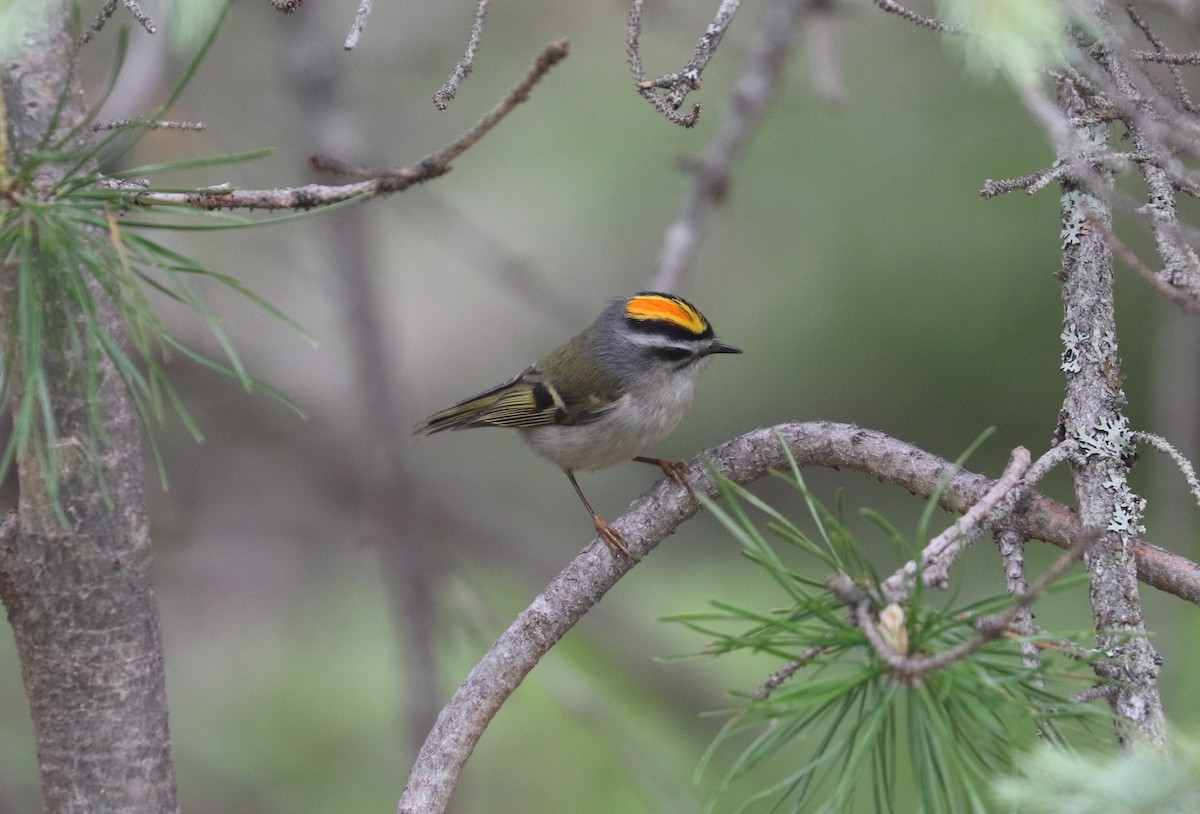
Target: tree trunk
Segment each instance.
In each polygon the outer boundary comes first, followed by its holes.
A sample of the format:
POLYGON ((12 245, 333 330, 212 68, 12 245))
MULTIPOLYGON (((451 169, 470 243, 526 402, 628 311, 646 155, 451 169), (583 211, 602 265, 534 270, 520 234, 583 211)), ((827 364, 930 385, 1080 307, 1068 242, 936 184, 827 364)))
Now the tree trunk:
MULTIPOLYGON (((99 370, 89 370, 78 340, 85 339, 82 314, 60 301, 40 303, 45 329, 43 358, 57 454, 38 460, 36 439, 16 459, 20 490, 18 505, 0 528, 0 595, 12 625, 35 730, 45 809, 49 812, 176 812, 177 806, 170 750, 160 628, 150 575, 150 542, 144 498, 143 458, 138 415, 122 379, 109 358, 97 350, 99 370), (91 375, 97 399, 88 404, 85 383, 91 375)), ((13 141, 7 160, 12 171, 12 155, 33 152, 52 121, 70 71, 73 45, 65 14, 55 14, 23 41, 23 51, 5 65, 2 92, 13 141)), ((10 403, 19 407, 24 387, 17 346, 17 271, 10 265, 0 272, 0 313, 6 326, 10 403)), ((94 281, 90 288, 97 317, 116 338, 124 335, 117 307, 94 281)), ((61 131, 79 124, 85 112, 80 89, 75 84, 66 91, 58 125, 61 131)), ((52 167, 19 195, 38 195, 61 169, 52 167)), ((56 274, 55 268, 38 267, 35 274, 56 274)))

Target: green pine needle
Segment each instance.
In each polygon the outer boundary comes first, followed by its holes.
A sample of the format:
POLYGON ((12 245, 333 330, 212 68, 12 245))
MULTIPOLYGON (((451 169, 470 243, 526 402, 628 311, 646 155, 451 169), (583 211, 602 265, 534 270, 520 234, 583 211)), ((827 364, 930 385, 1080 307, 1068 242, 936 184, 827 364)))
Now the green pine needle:
MULTIPOLYGON (((50 381, 49 359, 65 358, 85 407, 92 447, 105 439, 104 416, 100 415, 100 368, 107 360, 122 380, 141 420, 151 431, 172 411, 198 440, 200 432, 171 383, 163 364, 172 351, 297 409, 287 397, 252 376, 222 326, 222 320, 193 289, 191 281, 206 278, 235 291, 302 335, 298 324, 236 280, 145 236, 147 229, 238 228, 261 223, 246 218, 182 208, 139 205, 137 219, 123 216, 134 200, 129 191, 96 186, 98 161, 113 161, 126 153, 147 129, 147 123, 163 116, 166 106, 103 136, 85 138, 96 111, 67 131, 52 130, 33 151, 8 155, 7 206, 0 213, 0 258, 12 270, 15 289, 9 296, 0 397, 14 415, 14 429, 0 456, 0 475, 19 459, 35 461, 63 523, 57 480, 62 461, 51 391, 62 384, 50 381), (205 326, 222 354, 220 361, 206 357, 172 337, 146 297, 150 289, 190 308, 205 326), (120 320, 119 329, 107 323, 96 297, 110 300, 120 320), (29 182, 49 174, 60 179, 50 192, 29 182)), ((256 159, 270 151, 204 157, 136 168, 121 174, 135 177, 188 168, 207 168, 256 159)), ((173 101, 192 77, 221 24, 218 20, 167 102, 173 101)), ((146 433, 164 486, 165 471, 155 432, 146 433)), ((119 72, 127 39, 122 33, 110 86, 119 72)), ((95 447, 82 450, 99 473, 99 456, 95 447)), ((138 192, 166 191, 148 186, 138 192)))
MULTIPOLYGON (((784 478, 802 493, 813 535, 744 488, 718 477, 721 501, 706 501, 708 508, 779 591, 778 605, 765 610, 713 599, 706 611, 669 617, 708 638, 705 655, 766 654, 783 665, 804 659, 789 679, 760 694, 739 693, 742 701, 702 760, 698 773, 711 772, 719 757, 731 748, 739 751, 723 774, 708 810, 804 812, 989 812, 988 786, 996 777, 1011 772, 1023 753, 1040 741, 1090 743, 1093 722, 1109 720, 1106 710, 1070 701, 1070 695, 1090 687, 1095 678, 1057 646, 1064 641, 1089 640, 1090 631, 1025 640, 1048 643, 1035 667, 1027 664, 1020 648, 1022 639, 1002 637, 914 681, 897 679, 841 603, 810 573, 813 564, 868 586, 878 585, 866 550, 809 491, 795 463, 784 478)), ((974 621, 1011 607, 1012 597, 998 595, 932 606, 915 597, 904 610, 910 657, 929 657, 978 638, 974 621)), ((872 518, 906 559, 921 549, 876 514, 872 518)), ((1064 589, 1080 581, 1063 580, 1054 588, 1064 589)), ((889 574, 903 559, 878 569, 889 574)))

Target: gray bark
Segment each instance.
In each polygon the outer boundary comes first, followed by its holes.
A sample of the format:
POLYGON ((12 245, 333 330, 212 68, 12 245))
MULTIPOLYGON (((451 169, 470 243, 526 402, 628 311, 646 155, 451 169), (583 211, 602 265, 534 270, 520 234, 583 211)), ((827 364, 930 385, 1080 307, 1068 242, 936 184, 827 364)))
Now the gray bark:
MULTIPOLYGON (((97 402, 89 405, 85 395, 85 364, 71 338, 82 336, 82 316, 62 301, 41 304, 45 329, 44 361, 58 453, 48 458, 55 469, 50 480, 31 447, 16 460, 20 490, 17 508, 5 520, 0 537, 0 593, 14 633, 35 732, 45 808, 48 812, 173 812, 178 811, 170 750, 160 628, 150 574, 150 540, 144 498, 143 457, 138 416, 119 373, 109 359, 99 352, 97 402), (58 514, 51 482, 57 482, 58 514)), ((3 98, 12 129, 14 153, 34 151, 49 125, 68 78, 72 46, 66 15, 54 14, 27 36, 22 52, 4 67, 3 98)), ((10 384, 14 403, 19 405, 23 387, 15 350, 17 281, 14 267, 0 269, 0 314, 7 329, 10 384)), ((90 288, 97 316, 117 338, 123 334, 116 306, 95 283, 90 288)), ((71 86, 61 111, 60 130, 79 124, 85 112, 79 87, 71 86)), ((18 194, 37 196, 62 168, 46 166, 38 183, 18 194)))

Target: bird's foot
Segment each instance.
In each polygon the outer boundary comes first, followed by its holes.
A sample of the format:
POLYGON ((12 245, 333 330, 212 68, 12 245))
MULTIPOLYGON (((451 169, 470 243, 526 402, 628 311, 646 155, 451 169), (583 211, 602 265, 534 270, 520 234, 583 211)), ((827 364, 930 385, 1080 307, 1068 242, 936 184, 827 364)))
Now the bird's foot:
POLYGON ((630 559, 634 559, 626 544, 624 535, 615 527, 594 513, 592 518, 595 529, 601 540, 616 554, 620 554, 630 559))
POLYGON ((683 461, 671 461, 663 459, 658 462, 665 475, 671 478, 691 491, 691 486, 687 472, 687 463, 683 461))
POLYGON ((659 466, 665 475, 686 488, 689 492, 693 492, 687 473, 687 463, 683 461, 674 461, 637 455, 633 460, 659 466))

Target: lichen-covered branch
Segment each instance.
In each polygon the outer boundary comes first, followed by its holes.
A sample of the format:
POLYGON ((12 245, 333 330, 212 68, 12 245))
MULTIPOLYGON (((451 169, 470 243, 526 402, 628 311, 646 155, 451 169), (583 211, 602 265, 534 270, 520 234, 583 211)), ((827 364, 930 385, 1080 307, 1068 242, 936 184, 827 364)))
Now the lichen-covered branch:
MULTIPOLYGON (((1165 745, 1165 719, 1158 687, 1158 657, 1146 635, 1130 541, 1140 532, 1141 501, 1128 487, 1130 443, 1118 354, 1113 283, 1113 255, 1103 233, 1111 227, 1111 209, 1101 197, 1112 188, 1112 174, 1098 169, 1100 187, 1084 188, 1072 180, 1062 183, 1063 252, 1060 276, 1064 306, 1063 369, 1066 379, 1066 393, 1060 415, 1059 435, 1081 445, 1071 463, 1081 520, 1088 525, 1107 529, 1107 534, 1087 553, 1086 560, 1092 579, 1090 592, 1098 647, 1110 657, 1095 664, 1096 671, 1117 686, 1109 700, 1120 724, 1118 738, 1127 741, 1136 734, 1161 747, 1165 745), (1075 228, 1095 221, 1104 228, 1075 228)), ((1096 97, 1081 92, 1070 80, 1059 83, 1059 105, 1067 118, 1083 120, 1094 111, 1096 97)), ((1107 149, 1107 130, 1101 126, 1079 127, 1079 136, 1100 150, 1107 149)), ((1077 159, 1076 155, 1059 155, 1068 164, 1077 159)))

